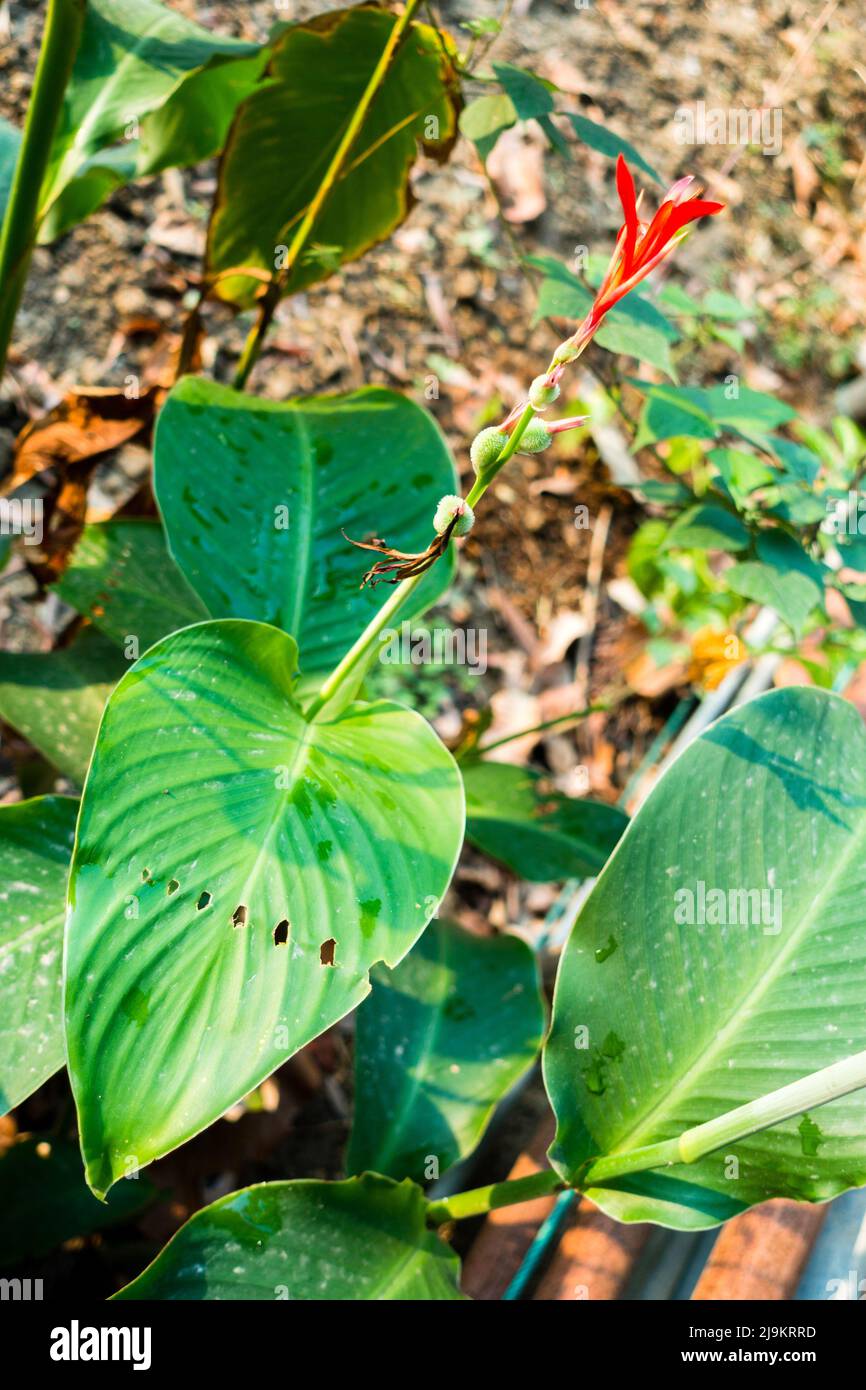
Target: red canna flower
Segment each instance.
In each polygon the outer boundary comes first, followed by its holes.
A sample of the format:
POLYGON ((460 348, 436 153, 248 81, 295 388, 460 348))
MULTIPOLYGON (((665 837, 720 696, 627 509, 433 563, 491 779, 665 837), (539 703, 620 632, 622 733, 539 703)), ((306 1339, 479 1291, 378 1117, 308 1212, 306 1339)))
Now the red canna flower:
POLYGON ((645 223, 639 217, 640 199, 636 198, 634 180, 621 154, 616 165, 616 181, 624 218, 610 263, 590 310, 573 336, 562 344, 553 361, 560 365, 578 356, 596 332, 608 311, 655 268, 674 248, 688 224, 704 216, 715 214, 723 210, 724 204, 701 199, 697 190, 688 194, 693 180, 689 175, 673 184, 651 222, 645 223))

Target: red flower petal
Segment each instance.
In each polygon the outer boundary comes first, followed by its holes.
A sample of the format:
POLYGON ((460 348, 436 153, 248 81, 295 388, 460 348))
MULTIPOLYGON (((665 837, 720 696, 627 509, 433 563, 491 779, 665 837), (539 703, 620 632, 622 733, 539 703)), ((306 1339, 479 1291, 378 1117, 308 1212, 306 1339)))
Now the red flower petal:
POLYGON ((623 249, 623 275, 627 276, 630 272, 638 231, 638 220, 634 180, 621 153, 617 158, 616 171, 616 185, 623 211, 624 221, 627 233, 623 249))

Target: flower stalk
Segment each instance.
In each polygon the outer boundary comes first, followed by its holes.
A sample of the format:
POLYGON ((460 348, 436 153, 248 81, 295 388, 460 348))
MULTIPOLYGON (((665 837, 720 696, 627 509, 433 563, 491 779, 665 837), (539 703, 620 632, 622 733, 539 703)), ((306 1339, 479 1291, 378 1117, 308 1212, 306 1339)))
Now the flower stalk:
MULTIPOLYGON (((632 1150, 609 1154, 588 1163, 574 1189, 583 1192, 634 1173, 695 1162, 713 1152, 866 1087, 866 1051, 862 1051, 690 1129, 673 1139, 632 1150)), ((497 1208, 568 1188, 552 1168, 525 1179, 512 1180, 466 1192, 428 1204, 428 1220, 434 1225, 483 1214, 497 1208)))

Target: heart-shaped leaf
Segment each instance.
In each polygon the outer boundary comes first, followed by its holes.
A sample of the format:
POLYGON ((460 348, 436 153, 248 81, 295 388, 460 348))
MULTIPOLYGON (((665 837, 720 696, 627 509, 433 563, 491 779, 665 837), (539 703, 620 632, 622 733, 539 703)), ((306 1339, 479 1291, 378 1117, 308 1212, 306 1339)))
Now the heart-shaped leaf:
POLYGON ((63 1065, 61 975, 66 883, 74 836, 78 802, 68 797, 44 796, 0 808, 0 899, 3 909, 0 919, 0 1114, 14 1107, 63 1065))
MULTIPOLYGON (((274 42, 265 82, 242 106, 230 134, 220 166, 219 186, 208 236, 207 264, 210 274, 254 266, 271 274, 286 264, 280 261, 313 199, 317 197, 334 155, 386 47, 398 17, 372 5, 335 11, 287 28, 274 42)), ((288 276, 285 289, 292 292, 329 276, 334 269, 390 235, 410 211, 408 180, 420 141, 433 150, 446 148, 456 129, 449 38, 431 27, 414 23, 393 58, 313 226, 304 254, 288 276)), ((237 303, 249 303, 262 288, 259 281, 241 275, 222 278, 216 293, 237 303)))
POLYGON ((296 648, 293 638, 261 623, 227 620, 196 625, 162 640, 131 667, 108 701, 87 781, 70 881, 66 987, 68 1056, 89 1183, 100 1194, 119 1176, 167 1152, 212 1122, 296 1050, 352 1009, 369 992, 368 969, 380 959, 394 967, 419 936, 448 885, 462 840, 464 811, 460 775, 449 753, 420 715, 393 703, 353 704, 331 722, 307 723, 294 699, 296 648))
POLYGON ((59 770, 83 787, 97 729, 108 694, 128 666, 115 644, 91 629, 82 632, 71 645, 48 653, 0 653, 0 716, 25 736, 32 745, 59 770))
MULTIPOLYGON (((404 551, 423 550, 433 537, 432 520, 439 498, 457 489, 457 479, 444 439, 429 414, 399 394, 374 387, 345 396, 311 397, 283 404, 253 397, 188 376, 173 389, 160 416, 155 443, 155 486, 173 557, 213 617, 246 617, 274 623, 297 638, 305 686, 332 669, 382 605, 379 593, 359 585, 369 557, 346 541, 341 528, 356 540, 381 535, 404 551)), ((446 589, 454 569, 450 555, 429 571, 400 617, 415 617, 446 589)))
MULTIPOLYGON (((551 1157, 562 1174, 576 1180, 587 1158, 620 1153, 666 1139, 866 1048, 866 939, 863 928, 866 876, 866 733, 856 709, 836 696, 812 689, 788 688, 761 697, 719 720, 679 756, 635 816, 575 923, 559 972, 551 1036, 545 1050, 546 1082, 559 1125, 551 1157)), ((813 1116, 787 1121, 690 1164, 634 1174, 588 1192, 593 1201, 622 1221, 650 1220, 678 1228, 709 1227, 752 1204, 779 1196, 818 1202, 866 1181, 866 1090, 823 1105, 813 1116)))
POLYGON ((155 521, 122 519, 88 525, 77 543, 69 564, 54 589, 62 600, 90 619, 94 626, 123 647, 127 659, 133 659, 168 633, 206 618, 209 614, 169 556, 163 527, 155 521))
POLYGON ((392 971, 376 966, 371 995, 358 1012, 355 1047, 354 1122, 347 1159, 348 1171, 374 1170, 396 1178, 434 1179, 476 1146, 498 1102, 534 1061, 544 1031, 545 1017, 533 951, 516 936, 479 937, 448 921, 432 922, 408 957, 392 971))
POLYGON ((532 769, 503 763, 480 761, 461 764, 467 801, 467 837, 471 843, 529 881, 545 881, 597 874, 605 864, 627 824, 627 816, 615 806, 580 798, 571 798, 554 789, 546 789, 543 776, 532 769))
POLYGON ((398 1184, 372 1173, 343 1182, 304 1180, 259 1184, 228 1195, 195 1214, 140 1276, 115 1296, 115 1300, 230 1300, 401 1301, 460 1300, 458 1258, 437 1234, 425 1226, 425 1202, 421 1190, 410 1182, 398 1184))

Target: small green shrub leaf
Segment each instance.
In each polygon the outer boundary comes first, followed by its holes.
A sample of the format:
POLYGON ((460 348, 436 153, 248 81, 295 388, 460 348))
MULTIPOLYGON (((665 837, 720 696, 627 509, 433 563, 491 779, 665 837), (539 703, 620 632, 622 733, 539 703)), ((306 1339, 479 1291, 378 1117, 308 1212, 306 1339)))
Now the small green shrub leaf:
POLYGON ((479 937, 448 921, 433 921, 408 956, 393 971, 377 965, 372 974, 373 991, 358 1012, 355 1047, 354 1122, 347 1159, 348 1172, 370 1170, 421 1182, 437 1177, 476 1146, 498 1102, 532 1064, 542 1041, 545 1019, 534 954, 517 936, 479 937))
POLYGON ((510 867, 519 877, 532 881, 547 881, 596 874, 602 868, 627 824, 627 816, 616 807, 586 799, 569 797, 545 785, 544 777, 533 769, 489 760, 461 764, 467 803, 467 839, 479 849, 510 867))
POLYGON ((3 910, 0 920, 0 1114, 16 1106, 63 1065, 61 976, 66 884, 79 802, 67 797, 47 796, 0 807, 0 881, 3 910))
POLYGON ((702 503, 688 509, 678 517, 671 526, 666 539, 665 548, 699 549, 706 550, 737 551, 747 548, 751 539, 749 531, 737 516, 720 506, 702 503))
POLYGON ((435 1232, 425 1226, 425 1202, 421 1190, 410 1182, 398 1184, 372 1173, 342 1182, 303 1180, 260 1184, 232 1193, 195 1214, 140 1276, 115 1296, 115 1300, 201 1301, 215 1299, 244 1301, 405 1301, 460 1300, 458 1258, 435 1232))
MULTIPOLYGON (((560 966, 544 1074, 559 1127, 551 1156, 560 1173, 576 1179, 586 1158, 627 1151, 666 1139, 866 1048, 866 964, 862 904, 866 887, 866 734, 856 708, 828 692, 794 687, 768 693, 723 717, 679 756, 638 811, 578 916, 560 966)), ((866 1092, 859 1090, 816 1111, 821 1136, 816 1153, 805 1152, 797 1117, 692 1163, 632 1175, 588 1192, 592 1200, 622 1221, 648 1220, 678 1228, 705 1228, 773 1196, 819 1202, 866 1181, 866 1092)))
MULTIPOLYGON (((438 500, 459 486, 447 446, 429 414, 399 394, 376 386, 344 396, 309 397, 288 404, 257 399, 201 379, 186 377, 171 392, 158 423, 155 448, 155 487, 173 556, 213 617, 247 617, 279 625, 298 639, 304 683, 331 670, 381 606, 381 590, 359 587, 369 557, 345 540, 382 536, 402 550, 423 550, 433 537, 432 520, 438 500)), ((453 555, 432 567, 402 617, 415 617, 445 591, 453 572, 453 555)))
POLYGON ((463 795, 459 772, 450 755, 421 716, 394 703, 352 704, 334 721, 308 724, 294 700, 296 645, 286 634, 260 623, 228 619, 196 625, 162 640, 128 671, 108 701, 85 790, 70 883, 65 1006, 69 1065, 89 1183, 103 1194, 117 1178, 174 1148, 216 1119, 294 1052, 358 1004, 369 992, 368 969, 380 959, 394 967, 418 938, 449 883, 463 835, 463 795))
POLYGON ((630 164, 641 169, 657 183, 662 183, 659 174, 639 153, 630 143, 605 127, 581 115, 569 112, 567 117, 577 136, 584 144, 610 158, 615 160, 621 153, 630 164))

